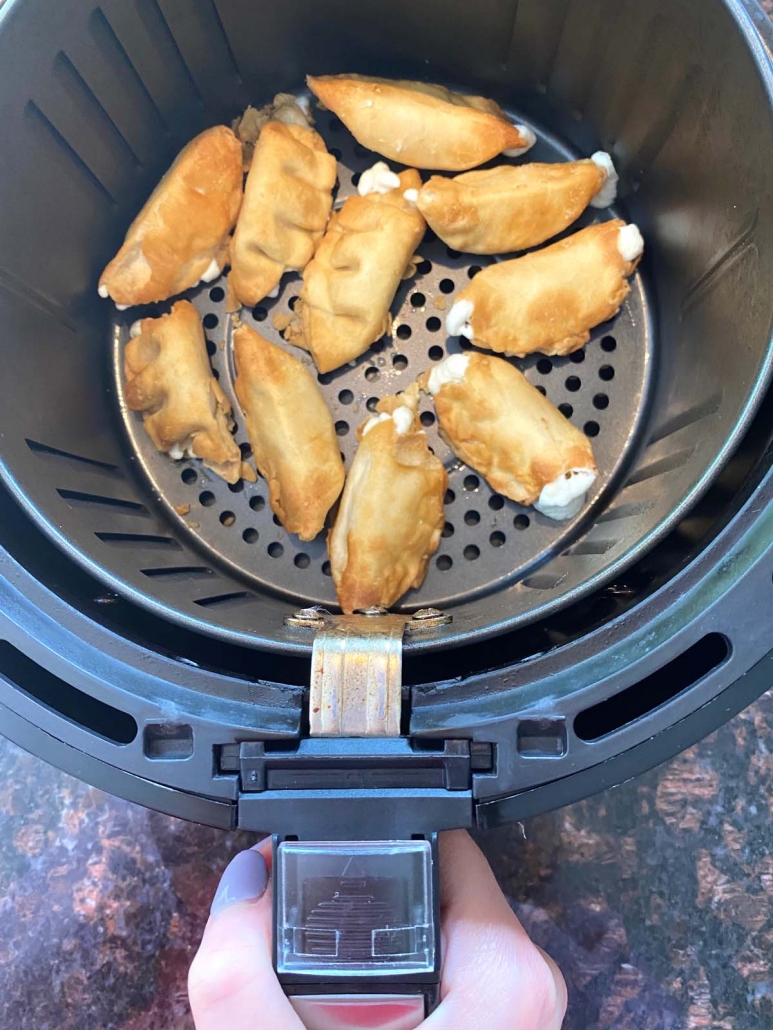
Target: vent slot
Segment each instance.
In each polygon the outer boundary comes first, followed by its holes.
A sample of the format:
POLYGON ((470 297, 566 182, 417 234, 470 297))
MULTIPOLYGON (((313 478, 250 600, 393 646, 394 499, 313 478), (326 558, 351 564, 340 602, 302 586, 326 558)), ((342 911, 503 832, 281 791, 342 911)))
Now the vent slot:
POLYGON ((526 719, 519 722, 517 732, 517 748, 520 755, 526 758, 562 758, 567 752, 567 734, 564 719, 526 719))
POLYGON ((75 724, 115 744, 126 745, 134 740, 139 730, 134 717, 95 698, 66 682, 24 655, 8 641, 0 641, 0 676, 16 689, 75 724))
POLYGON ((162 114, 107 18, 101 8, 97 7, 92 13, 90 24, 91 35, 98 49, 104 56, 116 76, 120 81, 120 92, 138 111, 142 110, 143 118, 148 110, 156 120, 162 131, 167 136, 171 135, 169 128, 162 114))
POLYGON ((25 115, 28 123, 35 126, 40 134, 50 143, 52 142, 64 158, 65 166, 75 168, 84 181, 90 185, 98 195, 112 207, 116 205, 115 199, 107 188, 101 181, 92 169, 73 146, 38 106, 34 101, 30 100, 26 104, 25 115))
POLYGON ((637 470, 629 477, 624 489, 639 483, 679 469, 686 465, 694 453, 695 447, 678 451, 653 461, 637 470))
POLYGON ((90 467, 92 469, 123 478, 122 474, 118 468, 112 464, 69 452, 26 438, 25 441, 28 447, 33 453, 43 456, 54 457, 63 459, 90 467))
POLYGON ((546 573, 539 573, 529 577, 523 581, 523 586, 535 590, 552 590, 557 588, 567 576, 565 574, 561 575, 546 573))
POLYGON ((215 575, 214 570, 205 566, 171 566, 167 567, 144 568, 140 570, 142 574, 150 578, 159 577, 205 577, 215 575))
POLYGON ((197 599, 193 600, 196 605, 207 608, 231 602, 241 602, 253 599, 255 595, 248 591, 238 591, 212 596, 197 599))
POLYGON ((64 500, 71 502, 71 506, 107 506, 122 510, 126 513, 144 516, 149 516, 148 509, 141 503, 119 498, 115 498, 73 490, 57 488, 57 492, 64 500))
POLYGON ((64 93, 67 98, 67 106, 71 108, 79 124, 79 128, 82 132, 84 123, 96 137, 102 140, 105 147, 113 151, 112 158, 115 163, 130 161, 137 170, 141 167, 141 163, 128 141, 122 134, 115 123, 67 54, 60 50, 54 62, 56 84, 58 89, 64 93))
POLYGON ((587 742, 598 740, 650 713, 678 696, 725 663, 730 656, 731 648, 729 640, 721 634, 711 633, 702 638, 677 657, 654 673, 610 698, 579 713, 574 720, 574 730, 578 737, 587 742))
POLYGON ((147 758, 154 760, 183 760, 191 757, 193 753, 193 734, 192 727, 186 724, 162 723, 164 724, 150 724, 145 727, 143 738, 143 750, 147 758))
POLYGON ((156 535, 109 532, 98 532, 94 534, 103 542, 120 546, 139 546, 147 548, 161 548, 182 549, 180 544, 173 538, 156 535))

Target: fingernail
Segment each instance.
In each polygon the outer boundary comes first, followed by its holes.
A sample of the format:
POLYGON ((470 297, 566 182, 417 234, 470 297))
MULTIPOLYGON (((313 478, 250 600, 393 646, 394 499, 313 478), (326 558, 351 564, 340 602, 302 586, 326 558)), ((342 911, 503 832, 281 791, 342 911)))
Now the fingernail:
POLYGON ((268 879, 268 868, 261 853, 253 850, 247 850, 236 855, 226 868, 221 879, 211 906, 211 915, 215 915, 231 904, 260 898, 266 890, 268 879))

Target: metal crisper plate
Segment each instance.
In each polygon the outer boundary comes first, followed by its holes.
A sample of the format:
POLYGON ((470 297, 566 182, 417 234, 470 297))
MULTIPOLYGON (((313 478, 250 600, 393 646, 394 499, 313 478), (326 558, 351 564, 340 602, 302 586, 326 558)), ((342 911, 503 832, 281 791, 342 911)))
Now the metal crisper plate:
MULTIPOLYGON (((266 480, 229 485, 196 461, 174 462, 156 451, 143 428, 141 416, 126 409, 123 393, 123 352, 136 310, 117 315, 113 330, 116 388, 129 439, 154 492, 183 533, 192 534, 215 562, 223 563, 258 589, 275 592, 303 603, 336 604, 324 533, 308 544, 287 533, 270 511, 266 480)), ((445 606, 471 599, 515 581, 526 579, 547 556, 564 551, 579 534, 586 512, 571 523, 556 523, 495 493, 482 478, 455 458, 438 434, 431 398, 424 396, 420 415, 433 451, 443 460, 449 475, 444 536, 422 587, 404 597, 403 606, 445 606)), ((592 437, 600 473, 592 498, 596 511, 624 465, 642 415, 652 361, 653 334, 645 289, 638 273, 626 305, 615 320, 597 328, 588 347, 566 358, 531 357, 514 363, 572 422, 592 437)), ((446 338, 444 317, 456 294, 490 258, 457 254, 428 232, 420 248, 418 275, 402 284, 392 307, 392 332, 373 346, 355 364, 318 377, 319 385, 333 414, 347 471, 357 447, 356 431, 374 409, 378 398, 403 390, 423 372, 462 346, 462 340, 446 338)), ((251 452, 243 418, 234 394, 230 318, 224 310, 225 277, 187 293, 203 318, 214 373, 234 406, 236 437, 246 458, 251 452)), ((327 112, 315 111, 316 127, 340 163, 336 207, 355 191, 360 172, 381 158, 357 144, 340 122, 327 112)), ((286 345, 272 323, 275 315, 290 312, 301 287, 300 275, 285 276, 279 297, 242 312, 241 318, 311 367, 312 359, 306 352, 286 345)), ((562 161, 584 156, 571 152, 535 125, 540 141, 527 160, 562 161)), ((590 212, 579 223, 615 216, 615 212, 590 212)), ((384 518, 389 519, 388 498, 384 497, 384 518)))

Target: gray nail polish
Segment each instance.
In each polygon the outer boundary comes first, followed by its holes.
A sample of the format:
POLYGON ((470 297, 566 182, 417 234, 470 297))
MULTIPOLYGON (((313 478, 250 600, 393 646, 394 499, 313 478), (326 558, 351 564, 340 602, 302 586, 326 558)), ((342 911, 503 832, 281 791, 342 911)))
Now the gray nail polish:
POLYGON ((266 889, 268 881, 268 869, 264 858, 258 851, 247 850, 237 854, 225 869, 211 906, 211 914, 215 915, 229 905, 237 902, 259 899, 266 889))

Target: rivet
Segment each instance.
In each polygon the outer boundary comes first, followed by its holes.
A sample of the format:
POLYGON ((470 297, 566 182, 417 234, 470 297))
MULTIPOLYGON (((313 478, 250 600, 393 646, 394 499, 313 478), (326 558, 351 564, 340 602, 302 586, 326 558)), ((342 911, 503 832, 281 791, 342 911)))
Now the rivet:
POLYGON ((438 618, 443 616, 443 611, 433 608, 419 609, 412 617, 414 621, 424 621, 438 618))

